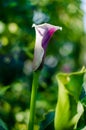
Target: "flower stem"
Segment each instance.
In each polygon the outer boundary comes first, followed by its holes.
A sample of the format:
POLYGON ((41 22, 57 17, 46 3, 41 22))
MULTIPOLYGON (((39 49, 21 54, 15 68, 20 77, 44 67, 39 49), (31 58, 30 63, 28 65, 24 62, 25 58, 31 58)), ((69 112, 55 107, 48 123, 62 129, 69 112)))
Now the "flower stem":
POLYGON ((39 71, 35 71, 37 72, 33 72, 33 77, 32 90, 31 95, 30 108, 30 114, 29 123, 28 130, 33 130, 34 128, 34 121, 35 113, 36 99, 37 92, 38 84, 39 73, 40 75, 39 71))

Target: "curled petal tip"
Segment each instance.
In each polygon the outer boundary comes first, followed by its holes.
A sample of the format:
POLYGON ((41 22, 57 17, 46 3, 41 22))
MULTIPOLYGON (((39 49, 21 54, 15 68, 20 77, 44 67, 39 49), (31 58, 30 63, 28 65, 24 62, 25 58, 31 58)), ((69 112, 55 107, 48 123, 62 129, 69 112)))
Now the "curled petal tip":
POLYGON ((37 25, 33 24, 32 23, 32 27, 35 27, 37 25))
POLYGON ((58 29, 62 31, 62 27, 59 27, 58 25, 58 29))

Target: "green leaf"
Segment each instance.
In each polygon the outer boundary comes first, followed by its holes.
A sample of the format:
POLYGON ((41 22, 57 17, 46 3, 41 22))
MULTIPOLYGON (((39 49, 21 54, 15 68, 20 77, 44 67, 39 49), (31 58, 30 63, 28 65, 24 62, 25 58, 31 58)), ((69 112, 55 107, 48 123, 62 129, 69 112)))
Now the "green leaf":
POLYGON ((61 73, 57 75, 58 89, 58 101, 56 106, 55 119, 55 130, 70 130, 68 129, 72 130, 77 128, 77 124, 84 110, 82 105, 79 100, 79 96, 80 96, 82 90, 83 78, 84 74, 86 71, 85 69, 82 70, 78 72, 72 73, 66 74, 68 73, 61 73))
POLYGON ((40 130, 46 130, 51 129, 49 130, 54 130, 54 117, 55 113, 56 112, 52 111, 48 113, 47 113, 44 118, 44 119, 40 124, 40 130))
POLYGON ((8 129, 5 123, 0 119, 0 130, 8 130, 8 129))

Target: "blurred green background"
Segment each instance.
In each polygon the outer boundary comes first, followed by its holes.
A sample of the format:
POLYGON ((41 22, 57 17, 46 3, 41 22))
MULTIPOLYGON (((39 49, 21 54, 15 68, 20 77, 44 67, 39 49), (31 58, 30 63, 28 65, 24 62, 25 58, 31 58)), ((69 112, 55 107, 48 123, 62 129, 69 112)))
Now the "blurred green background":
MULTIPOLYGON (((63 30, 61 31, 57 31, 52 38, 48 46, 45 60, 45 64, 41 73, 39 80, 39 86, 37 98, 37 102, 35 124, 36 124, 43 119, 43 115, 50 110, 55 108, 57 100, 57 84, 55 80, 55 74, 59 72, 70 72, 79 70, 83 65, 86 65, 86 35, 84 31, 83 18, 84 13, 81 7, 81 0, 6 0, 0 0, 0 117, 6 124, 9 130, 26 130, 29 114, 30 97, 32 80, 33 76, 32 71, 32 64, 34 51, 35 37, 35 32, 33 27, 32 29, 32 23, 39 24, 46 22, 53 24, 53 25, 62 26, 63 30)), ((36 130, 38 126, 35 125, 36 130)))

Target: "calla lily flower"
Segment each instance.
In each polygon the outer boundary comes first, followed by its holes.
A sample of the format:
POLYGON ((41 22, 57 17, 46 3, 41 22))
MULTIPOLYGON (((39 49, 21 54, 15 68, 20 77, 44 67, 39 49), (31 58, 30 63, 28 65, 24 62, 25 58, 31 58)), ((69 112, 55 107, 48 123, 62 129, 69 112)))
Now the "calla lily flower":
POLYGON ((39 25, 37 25, 33 24, 32 27, 35 27, 36 35, 35 49, 34 52, 33 67, 33 71, 35 71, 43 64, 46 51, 47 46, 50 39, 53 35, 56 30, 62 30, 62 27, 56 26, 46 23, 43 24, 39 25))

